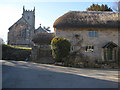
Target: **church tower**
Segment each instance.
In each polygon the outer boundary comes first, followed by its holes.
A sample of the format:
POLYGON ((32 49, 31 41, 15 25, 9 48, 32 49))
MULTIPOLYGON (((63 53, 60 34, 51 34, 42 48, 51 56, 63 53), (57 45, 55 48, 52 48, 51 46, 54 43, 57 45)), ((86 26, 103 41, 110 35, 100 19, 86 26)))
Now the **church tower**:
POLYGON ((22 17, 9 28, 8 37, 8 44, 13 45, 27 47, 31 47, 32 43, 32 41, 31 41, 35 31, 35 6, 33 10, 25 10, 25 8, 23 5, 23 10, 22 17))
POLYGON ((23 5, 23 12, 22 17, 30 24, 32 28, 35 28, 35 6, 33 10, 25 10, 25 7, 23 5))

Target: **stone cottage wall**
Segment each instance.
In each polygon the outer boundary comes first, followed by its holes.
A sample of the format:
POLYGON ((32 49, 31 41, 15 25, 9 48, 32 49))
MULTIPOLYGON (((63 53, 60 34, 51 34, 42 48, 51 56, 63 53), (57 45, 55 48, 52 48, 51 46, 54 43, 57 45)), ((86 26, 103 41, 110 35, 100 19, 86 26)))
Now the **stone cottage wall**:
POLYGON ((71 29, 68 28, 64 29, 57 29, 55 33, 56 33, 56 36, 61 37, 67 38, 71 43, 73 47, 72 46, 74 52, 75 51, 80 49, 82 53, 86 56, 90 57, 93 60, 99 59, 100 61, 102 58, 102 47, 109 42, 112 41, 118 45, 118 29, 98 29, 100 28, 96 29, 83 29, 73 28, 71 29), (93 30, 98 31, 98 37, 89 37, 88 33, 90 30, 95 31, 93 30), (86 52, 85 47, 88 45, 93 45, 94 47, 94 51, 92 52, 86 52), (79 39, 78 39, 74 36, 79 35, 79 39), (81 43, 78 43, 79 42, 81 43))

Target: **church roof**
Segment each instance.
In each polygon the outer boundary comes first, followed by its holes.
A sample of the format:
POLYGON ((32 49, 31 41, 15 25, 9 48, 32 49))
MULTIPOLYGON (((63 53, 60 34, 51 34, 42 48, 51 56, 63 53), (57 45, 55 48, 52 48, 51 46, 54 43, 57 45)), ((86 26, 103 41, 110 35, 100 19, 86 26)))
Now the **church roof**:
POLYGON ((31 27, 31 26, 27 21, 27 20, 22 17, 12 25, 9 29, 10 30, 14 27, 21 22, 24 22, 31 27))
POLYGON ((71 11, 61 16, 54 22, 53 27, 56 28, 118 28, 118 24, 120 21, 119 17, 118 19, 119 13, 120 12, 112 12, 108 11, 110 12, 96 11, 71 11))
POLYGON ((35 33, 40 32, 48 32, 46 31, 45 31, 40 25, 35 31, 35 33))

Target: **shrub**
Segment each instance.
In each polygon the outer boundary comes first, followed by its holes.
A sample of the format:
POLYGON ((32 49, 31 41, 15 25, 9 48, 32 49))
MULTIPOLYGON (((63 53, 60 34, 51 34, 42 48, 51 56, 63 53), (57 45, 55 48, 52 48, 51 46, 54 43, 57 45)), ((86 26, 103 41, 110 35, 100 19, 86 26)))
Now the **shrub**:
POLYGON ((85 58, 83 54, 79 52, 80 53, 74 52, 71 53, 66 57, 62 60, 64 60, 64 65, 66 66, 79 67, 84 67, 84 65, 86 62, 85 58))
POLYGON ((63 58, 67 56, 68 55, 69 55, 71 45, 69 41, 67 39, 58 37, 54 37, 51 42, 52 53, 53 59, 54 57, 57 62, 61 62, 63 58))

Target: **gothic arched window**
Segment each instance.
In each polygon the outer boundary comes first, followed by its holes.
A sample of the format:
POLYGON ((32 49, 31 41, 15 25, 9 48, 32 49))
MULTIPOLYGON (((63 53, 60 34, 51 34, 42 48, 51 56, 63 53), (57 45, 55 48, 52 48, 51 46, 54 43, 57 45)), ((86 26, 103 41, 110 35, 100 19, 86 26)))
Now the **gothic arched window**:
POLYGON ((28 15, 27 19, 29 20, 30 18, 28 15))
POLYGON ((23 29, 21 32, 21 37, 25 39, 27 34, 26 31, 26 29, 23 29))

